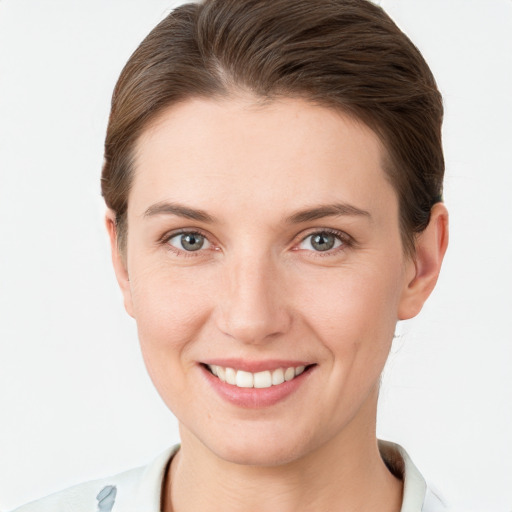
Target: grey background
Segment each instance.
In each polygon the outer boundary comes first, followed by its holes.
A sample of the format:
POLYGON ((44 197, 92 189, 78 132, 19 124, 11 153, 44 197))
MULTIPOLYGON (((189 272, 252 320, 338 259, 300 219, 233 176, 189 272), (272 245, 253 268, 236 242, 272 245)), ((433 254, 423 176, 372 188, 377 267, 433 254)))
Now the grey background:
MULTIPOLYGON (((177 2, 137 0, 1 0, 0 15, 0 509, 7 509, 77 482, 110 474, 145 462, 178 439, 176 422, 155 393, 141 361, 133 322, 126 316, 110 265, 98 180, 111 90, 125 60, 144 36, 177 2)), ((379 435, 403 444, 426 477, 435 484, 457 511, 504 512, 512 511, 512 272, 512 159, 510 149, 512 137, 512 2, 505 0, 384 0, 380 2, 420 48, 433 69, 445 98, 446 118, 444 130, 447 171, 445 199, 451 214, 451 244, 437 290, 418 319, 402 324, 383 381, 379 414, 379 435)))

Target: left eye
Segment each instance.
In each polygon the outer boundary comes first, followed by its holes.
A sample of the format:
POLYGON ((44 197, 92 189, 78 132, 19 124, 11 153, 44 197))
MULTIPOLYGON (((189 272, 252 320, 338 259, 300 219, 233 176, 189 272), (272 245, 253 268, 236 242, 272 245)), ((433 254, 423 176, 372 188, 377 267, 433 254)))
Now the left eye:
POLYGON ((318 252, 323 252, 340 247, 343 243, 339 236, 329 232, 318 232, 310 235, 303 239, 299 246, 300 249, 311 250, 318 252))
POLYGON ((175 235, 168 239, 168 243, 175 248, 189 252, 193 252, 202 249, 206 249, 210 247, 210 242, 204 236, 199 233, 193 232, 189 232, 187 233, 182 233, 175 235))

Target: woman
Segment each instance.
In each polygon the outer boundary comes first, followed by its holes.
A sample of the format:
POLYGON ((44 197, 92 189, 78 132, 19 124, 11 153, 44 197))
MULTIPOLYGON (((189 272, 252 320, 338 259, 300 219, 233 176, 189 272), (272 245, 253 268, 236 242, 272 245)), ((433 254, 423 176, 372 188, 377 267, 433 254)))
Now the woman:
POLYGON ((443 507, 400 446, 376 441, 375 428, 379 383, 397 321, 417 316, 435 285, 448 241, 447 212, 441 200, 444 165, 441 144, 442 101, 431 73, 417 49, 380 8, 364 0, 267 1, 216 0, 179 7, 152 31, 128 61, 115 88, 106 141, 102 182, 114 267, 128 313, 136 319, 144 361, 158 392, 179 420, 181 443, 147 467, 73 488, 18 509, 23 512, 53 510, 147 511, 280 510, 439 511, 443 507))

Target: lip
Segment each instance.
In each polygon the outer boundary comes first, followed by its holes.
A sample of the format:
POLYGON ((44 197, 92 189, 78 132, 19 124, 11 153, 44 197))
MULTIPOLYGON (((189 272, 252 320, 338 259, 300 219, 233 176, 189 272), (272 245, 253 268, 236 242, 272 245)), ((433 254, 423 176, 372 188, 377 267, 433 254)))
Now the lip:
POLYGON ((249 409, 259 409, 272 406, 284 400, 292 395, 304 384, 313 372, 317 365, 310 366, 301 374, 291 380, 278 385, 265 388, 242 388, 223 382, 208 371, 204 364, 212 364, 234 368, 255 373, 259 371, 263 371, 277 368, 304 365, 300 362, 294 361, 289 365, 290 361, 281 361, 275 366, 269 366, 269 361, 255 363, 247 362, 241 365, 239 363, 235 364, 233 360, 214 360, 217 362, 210 362, 199 365, 201 372, 208 383, 219 396, 224 400, 238 407, 249 409), (223 364, 227 362, 230 364, 223 364))

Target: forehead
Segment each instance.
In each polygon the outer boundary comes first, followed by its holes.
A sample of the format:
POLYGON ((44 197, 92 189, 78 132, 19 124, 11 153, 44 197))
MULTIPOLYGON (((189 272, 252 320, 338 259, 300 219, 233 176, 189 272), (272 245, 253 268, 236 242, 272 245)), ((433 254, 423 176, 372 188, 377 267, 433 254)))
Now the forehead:
POLYGON ((206 209, 222 210, 225 215, 235 214, 242 208, 252 208, 254 212, 267 213, 270 205, 276 214, 308 205, 344 201, 365 209, 376 208, 390 202, 396 203, 396 198, 383 170, 384 149, 377 135, 363 123, 336 110, 314 105, 304 100, 287 98, 265 104, 257 103, 249 97, 217 101, 206 99, 192 99, 164 110, 139 138, 136 146, 133 184, 129 200, 129 209, 139 214, 152 204, 162 201, 179 201, 206 209))

